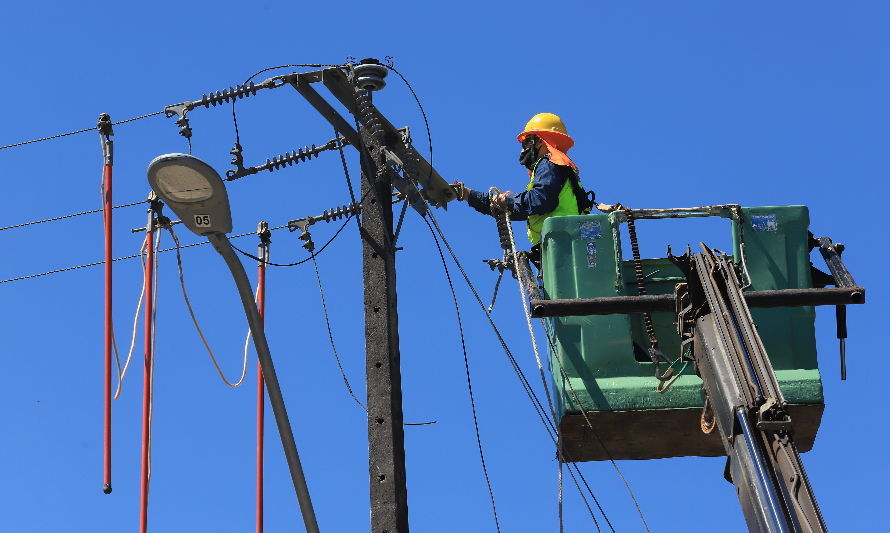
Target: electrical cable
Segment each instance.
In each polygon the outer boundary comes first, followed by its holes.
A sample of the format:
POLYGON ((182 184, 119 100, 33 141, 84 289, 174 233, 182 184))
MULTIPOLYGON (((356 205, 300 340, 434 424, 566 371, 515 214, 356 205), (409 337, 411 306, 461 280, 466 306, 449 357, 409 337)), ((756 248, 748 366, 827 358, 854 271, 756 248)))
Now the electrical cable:
MULTIPOLYGON (((546 384, 544 372, 542 367, 527 301, 523 288, 525 281, 522 276, 521 269, 517 267, 516 271, 520 298, 527 323, 537 364, 545 389, 548 393, 548 401, 550 401, 549 389, 546 384)), ((597 434, 585 413, 584 418, 590 428, 593 432, 601 446, 606 453, 619 476, 625 485, 647 532, 650 531, 642 511, 630 486, 617 464, 613 459, 597 434)), ((516 248, 515 240, 512 229, 509 211, 505 211, 506 227, 515 264, 519 264, 520 258, 516 248)), ((581 405, 562 364, 557 356, 557 361, 561 371, 572 392, 576 402, 581 405)), ((550 343, 551 352, 557 353, 554 345, 550 343)), ((556 453, 561 454, 559 447, 556 453)), ((548 341, 552 340, 548 333, 548 341)))
MULTIPOLYGON (((552 439, 556 442, 554 434, 558 434, 553 421, 544 415, 543 407, 518 364, 507 346, 490 315, 490 310, 486 308, 480 297, 447 241, 433 214, 431 209, 427 209, 431 218, 448 250, 478 302, 483 309, 489 322, 492 327, 521 382, 552 439)), ((427 134, 429 146, 430 175, 432 173, 433 155, 433 147, 429 122, 421 101, 408 80, 392 65, 384 65, 399 76, 406 85, 417 103, 423 118, 427 134)), ((570 467, 569 472, 599 532, 599 524, 582 491, 575 476, 570 467)), ((599 503, 596 497, 585 481, 586 485, 597 506, 614 533, 614 528, 599 503)), ((584 479, 579 467, 573 461, 571 464, 576 468, 578 476, 584 479)), ((430 230, 435 238, 435 233, 430 225, 430 230)))
POLYGON ((140 262, 143 272, 143 281, 139 298, 138 299, 133 324, 131 342, 126 361, 121 370, 120 360, 117 349, 116 340, 114 344, 118 370, 118 385, 114 397, 115 401, 121 396, 123 380, 131 361, 136 339, 139 317, 145 292, 145 278, 146 274, 145 253, 147 234, 142 243, 140 250, 140 255, 142 259, 140 262))
MULTIPOLYGON (((582 408, 582 413, 587 424, 602 448, 606 453, 612 465, 625 485, 647 532, 650 530, 637 500, 627 480, 599 437, 586 414, 582 408)), ((544 381, 544 375, 539 356, 531 319, 523 287, 526 281, 522 279, 521 268, 516 268, 518 285, 521 300, 533 346, 535 356, 542 379, 544 381)), ((515 264, 519 264, 520 258, 516 248, 515 241, 512 230, 509 212, 505 210, 506 227, 515 264)), ((581 406, 580 401, 571 383, 559 357, 556 357, 563 378, 568 384, 576 403, 581 406)), ((552 353, 558 353, 549 331, 545 330, 552 353)), ((547 390, 545 381, 545 390, 547 390)))
MULTIPOLYGON (((154 253, 153 278, 152 313, 151 322, 152 320, 151 349, 152 356, 151 363, 151 385, 149 399, 149 428, 151 428, 153 417, 153 402, 154 386, 155 382, 154 377, 156 355, 157 309, 157 303, 159 280, 158 272, 159 268, 159 256, 154 253)), ((149 429, 148 438, 148 479, 150 483, 152 471, 152 434, 149 429)), ((161 241, 162 233, 158 231, 155 244, 155 250, 159 247, 161 241)))
MULTIPOLYGON (((488 312, 485 305, 443 233, 431 209, 429 209, 430 219, 458 268, 492 328, 523 387, 552 441, 556 446, 558 433, 553 421, 545 413, 544 408, 515 359, 499 330, 488 312)), ((577 489, 595 524, 598 531, 600 531, 599 524, 576 477, 585 478, 576 463, 568 457, 566 458, 575 469, 569 468, 569 472, 577 489)), ((595 503, 613 532, 615 530, 595 495, 590 491, 595 503)))
MULTIPOLYGON (((0 280, 0 284, 50 275, 104 264, 104 260, 96 262, 78 265, 54 270, 40 273, 27 275, 3 280, 0 280)), ((208 245, 209 241, 202 241, 181 246, 182 250, 183 249, 199 246, 208 245)), ((114 262, 138 258, 141 254, 132 255, 119 257, 112 260, 114 262)), ((255 231, 244 233, 232 236, 230 239, 234 239, 244 237, 250 235, 255 235, 255 231)), ((172 251, 177 249, 174 247, 156 250, 155 252, 160 253, 172 251)), ((270 228, 271 231, 287 228, 287 225, 270 228)))
MULTIPOLYGON (((95 262, 72 266, 39 273, 0 280, 0 284, 41 277, 84 268, 92 267, 104 264, 104 260, 95 262)), ((320 249, 315 252, 316 255, 320 254, 345 228, 345 222, 337 231, 320 249)), ((288 264, 279 264, 266 262, 267 265, 288 267, 302 264, 311 260, 307 258, 303 260, 288 264)), ((199 246, 207 245, 209 241, 202 241, 181 246, 180 249, 184 249, 199 246)), ((142 254, 134 254, 132 255, 119 257, 112 260, 114 262, 138 258, 142 254)), ((259 261, 260 259, 255 256, 237 248, 233 244, 233 248, 243 255, 259 261)), ((230 237, 230 239, 234 239, 244 237, 250 235, 255 235, 255 230, 230 237)), ((157 254, 176 250, 176 247, 155 250, 157 254)), ((283 225, 268 229, 271 231, 287 228, 287 225, 283 225)), ((350 215, 345 221, 348 223, 350 215)))
MULTIPOLYGON (((298 266, 307 262, 318 255, 337 238, 349 222, 353 215, 349 214, 344 222, 330 239, 316 251, 311 254, 308 258, 291 263, 283 264, 268 262, 254 255, 244 251, 233 245, 232 246, 235 250, 245 256, 270 266, 283 267, 289 267, 298 266)), ((276 230, 281 228, 272 228, 276 230)))
MULTIPOLYGON (((252 338, 252 329, 248 328, 244 345, 243 354, 246 366, 246 361, 248 357, 250 342, 252 338)), ((255 305, 258 300, 260 289, 259 283, 254 294, 254 299, 255 305)), ((261 366, 259 370, 261 373, 261 366)))
MULTIPOLYGON (((552 441, 556 444, 556 429, 551 419, 547 417, 543 406, 514 357, 499 331, 472 283, 444 236, 433 215, 433 222, 436 226, 442 239, 472 292, 477 302, 484 311, 490 324, 524 389, 552 441)), ((600 530, 599 523, 590 505, 579 484, 575 474, 570 467, 569 472, 578 491, 595 524, 598 532, 600 530)), ((614 528, 600 505, 595 495, 590 490, 590 493, 614 533, 614 528)), ((572 461, 571 465, 575 467, 579 477, 585 479, 577 465, 572 461)), ((433 231, 428 221, 428 227, 433 231)))
POLYGON ((563 461, 557 461, 558 465, 558 513, 559 533, 564 533, 563 508, 563 461))
POLYGON ((335 359, 340 373, 346 388, 349 394, 358 405, 367 413, 368 409, 355 394, 346 375, 340 358, 337 350, 335 344, 326 304, 325 295, 321 279, 315 254, 311 254, 310 257, 312 261, 319 291, 324 318, 333 355, 335 359))
POLYGON ((398 75, 412 94, 418 106, 423 118, 428 139, 429 153, 429 161, 430 171, 428 178, 432 176, 433 162, 433 146, 430 128, 428 119, 423 106, 418 96, 414 90, 412 85, 408 81, 405 76, 400 73, 394 66, 385 64, 384 66, 398 75))
MULTIPOLYGON (((490 316, 491 308, 494 304, 494 298, 490 307, 486 310, 482 301, 460 264, 456 256, 447 241, 438 224, 435 219, 435 215, 429 210, 432 220, 440 234, 453 259, 458 266, 465 280, 470 287, 474 295, 479 303, 485 310, 490 324, 495 331, 504 349, 514 366, 514 369, 519 369, 518 365, 516 365, 514 360, 507 347, 490 316)), ((423 117, 428 137, 430 158, 429 161, 431 170, 432 169, 433 159, 433 148, 431 135, 428 118, 427 117, 422 104, 418 96, 408 80, 392 65, 386 65, 387 67, 398 75, 406 85, 414 97, 423 117)), ((624 483, 640 516, 647 531, 649 531, 649 529, 640 507, 631 489, 629 484, 615 461, 609 456, 614 468, 624 483)), ((596 498, 580 471, 579 467, 573 461, 572 463, 576 468, 579 475, 582 479, 587 487, 591 495, 596 502, 596 498)), ((536 407, 540 418, 543 407, 540 402, 535 395, 534 397, 538 404, 536 407)), ((520 381, 525 381, 527 394, 530 390, 533 396, 533 391, 528 384, 523 375, 520 381)), ((614 531, 611 523, 603 511, 603 515, 610 527, 614 531)), ((563 373, 565 376, 565 371, 560 361, 560 366, 563 373)), ((602 442, 597 435, 597 437, 602 447, 602 442)), ((570 468, 569 470, 570 474, 572 473, 570 468)), ((597 501, 597 506, 599 506, 599 502, 597 501)), ((550 340, 549 334, 547 339, 550 340)), ((609 452, 606 450, 607 456, 609 452)), ((594 516, 594 520, 596 523, 596 519, 594 516)), ((597 523, 597 527, 599 530, 599 526, 597 523)), ((584 504, 587 504, 586 499, 584 504)), ((589 504, 587 509, 590 509, 589 504)), ((602 513, 602 508, 599 509, 602 513)), ((570 386, 571 388, 571 383, 569 381, 570 386)), ((546 422, 544 426, 547 426, 546 422)), ((577 486, 577 481, 575 481, 575 482, 577 486)), ((588 425, 590 426, 589 420, 588 425)), ((556 432, 554 427, 554 432, 556 432)), ((603 448, 605 450, 604 445, 603 448)), ((515 245, 514 250, 515 252, 515 245)), ((495 296, 496 298, 496 291, 495 296)), ((574 481, 574 474, 573 479, 574 481)))
MULTIPOLYGON (((633 491, 629 483, 617 463, 593 426, 583 408, 579 408, 586 424, 597 441, 619 477, 625 486, 638 513, 646 531, 650 533, 650 529, 644 515, 633 491)), ((560 369, 562 379, 567 383, 574 402, 580 407, 582 405, 579 398, 560 358, 558 356, 554 358, 560 369)), ((546 322, 542 320, 550 348, 553 353, 557 353, 555 342, 550 331, 546 326, 546 322)))
MULTIPOLYGON (((61 220, 89 214, 100 213, 104 211, 104 209, 94 209, 55 217, 46 219, 33 221, 2 227, 0 227, 0 231, 2 231, 39 224, 61 220)), ((148 200, 143 200, 141 201, 113 206, 112 209, 116 209, 138 205, 144 204, 148 200)))
POLYGON ((477 445, 484 477, 488 489, 497 532, 500 532, 500 529, 493 490, 487 469, 480 432, 474 396, 472 385, 471 374, 465 340, 462 324, 460 309, 454 286, 445 257, 438 239, 431 225, 427 220, 427 224, 430 230, 437 248, 445 273, 454 303, 467 381, 468 391, 477 445))
POLYGON ((211 359, 220 377, 225 384, 233 388, 239 387, 243 382, 246 376, 247 364, 247 355, 246 350, 244 355, 241 376, 236 382, 232 383, 226 377, 220 366, 199 325, 195 314, 187 294, 185 283, 180 251, 180 242, 173 229, 169 224, 166 227, 176 245, 176 255, 178 271, 182 292, 187 309, 199 336, 211 359))
MULTIPOLYGON (((553 419, 556 420, 556 414, 548 384, 547 383, 534 333, 530 314, 526 300, 523 287, 525 283, 521 273, 521 269, 516 268, 517 279, 520 298, 527 323, 536 362, 540 375, 542 384, 553 419)), ((514 260, 514 264, 519 260, 514 238, 513 236, 509 211, 505 210, 504 215, 506 222, 506 227, 509 238, 514 260)), ((559 448, 557 452, 559 455, 559 448)))
MULTIPOLYGON (((245 85, 258 75, 269 71, 284 68, 295 68, 299 67, 312 68, 340 67, 342 65, 316 64, 285 64, 287 65, 282 65, 267 67, 256 72, 246 79, 242 85, 245 85)), ((235 106, 237 99, 232 99, 232 114, 233 122, 236 138, 236 145, 240 145, 240 135, 236 115, 235 106)))
MULTIPOLYGON (((345 156, 344 148, 342 143, 338 143, 338 150, 350 198, 352 205, 356 203, 354 190, 345 156)), ((362 227, 361 220, 361 214, 359 211, 356 215, 356 220, 357 228, 360 232, 362 227)), ((334 129, 335 138, 339 137, 340 135, 335 126, 334 129)))
MULTIPOLYGON (((95 126, 84 129, 68 132, 47 137, 20 142, 3 146, 0 146, 0 150, 21 146, 34 143, 46 141, 68 136, 97 130, 95 126)), ((163 110, 156 112, 135 117, 112 123, 112 125, 118 125, 127 123, 162 114, 163 110)))

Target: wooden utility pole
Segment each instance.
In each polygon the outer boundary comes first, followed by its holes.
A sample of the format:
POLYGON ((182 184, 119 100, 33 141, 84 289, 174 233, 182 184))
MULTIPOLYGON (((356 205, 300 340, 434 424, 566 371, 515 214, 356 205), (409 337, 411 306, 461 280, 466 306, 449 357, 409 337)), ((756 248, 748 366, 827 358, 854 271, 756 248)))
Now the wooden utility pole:
POLYGON ((366 129, 362 128, 361 134, 366 148, 362 154, 362 193, 363 203, 362 246, 365 317, 370 490, 371 533, 408 533, 408 515, 397 307, 395 257, 393 238, 393 217, 391 199, 392 182, 389 170, 383 170, 382 159, 377 143, 372 142, 366 129))

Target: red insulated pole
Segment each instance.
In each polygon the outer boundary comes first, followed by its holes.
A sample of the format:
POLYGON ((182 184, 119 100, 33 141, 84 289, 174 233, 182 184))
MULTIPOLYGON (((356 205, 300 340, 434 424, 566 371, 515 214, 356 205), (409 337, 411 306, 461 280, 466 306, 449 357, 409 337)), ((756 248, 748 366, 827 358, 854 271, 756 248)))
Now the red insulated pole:
POLYGON ((141 469, 140 506, 140 533, 147 533, 147 519, 150 464, 151 402, 153 342, 152 344, 154 326, 153 322, 154 286, 154 218, 152 213, 147 231, 145 278, 144 337, 144 368, 143 391, 142 426, 141 469))
MULTIPOLYGON (((264 477, 264 418, 265 388, 262 367, 258 362, 257 401, 257 439, 256 462, 256 533, 263 533, 264 507, 263 481, 264 477)), ((258 266, 257 308, 264 323, 266 264, 269 252, 270 233, 266 222, 259 222, 258 233, 260 240, 258 255, 259 259, 258 266)))
POLYGON ((112 493, 111 474, 111 414, 112 392, 112 359, 113 339, 112 316, 112 186, 113 142, 110 138, 113 134, 110 116, 104 113, 99 116, 97 126, 102 144, 104 162, 102 187, 104 228, 104 386, 103 443, 103 493, 108 494, 112 493))

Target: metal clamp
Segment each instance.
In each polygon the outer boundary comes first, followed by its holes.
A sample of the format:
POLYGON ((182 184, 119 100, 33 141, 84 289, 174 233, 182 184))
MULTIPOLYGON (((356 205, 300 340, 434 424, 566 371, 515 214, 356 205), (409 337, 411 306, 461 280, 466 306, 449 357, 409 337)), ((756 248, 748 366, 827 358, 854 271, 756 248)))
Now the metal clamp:
POLYGON ((100 113, 97 123, 97 129, 100 135, 102 144, 104 164, 109 165, 113 165, 113 142, 111 138, 114 134, 110 115, 106 113, 100 113))

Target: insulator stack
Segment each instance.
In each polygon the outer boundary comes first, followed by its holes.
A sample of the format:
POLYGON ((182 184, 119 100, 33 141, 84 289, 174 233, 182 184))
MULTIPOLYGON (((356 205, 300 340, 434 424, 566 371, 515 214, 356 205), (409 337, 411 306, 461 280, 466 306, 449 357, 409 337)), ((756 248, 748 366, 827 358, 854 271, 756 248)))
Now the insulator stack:
POLYGON ((362 207, 360 203, 353 203, 341 206, 328 210, 323 211, 323 214, 317 217, 313 217, 314 221, 323 220, 326 222, 343 218, 347 216, 355 215, 361 211, 362 207))
POLYGON ((512 248, 510 240, 510 236, 507 225, 508 223, 503 213, 498 213, 495 217, 501 248, 507 251, 512 251, 512 248))
POLYGON ((314 145, 304 147, 266 160, 265 164, 258 167, 261 170, 267 170, 272 171, 304 161, 313 157, 317 158, 321 150, 314 145))
POLYGON ((358 112, 361 120, 371 135, 373 139, 382 145, 384 142, 384 136, 385 132, 382 123, 377 114, 376 108, 373 105, 370 92, 361 90, 357 90, 355 95, 358 112))
POLYGON ((264 170, 273 171, 305 161, 313 158, 317 158, 321 152, 338 149, 348 144, 344 138, 337 137, 320 146, 313 145, 303 147, 266 160, 264 164, 247 168, 243 167, 243 159, 241 146, 236 144, 230 153, 234 156, 230 162, 237 167, 226 172, 227 180, 231 181, 245 176, 252 175, 264 170))
POLYGON ((229 88, 207 94, 202 94, 201 100, 195 104, 202 105, 206 108, 213 106, 221 105, 227 102, 255 95, 257 91, 263 87, 251 82, 247 84, 229 88))

